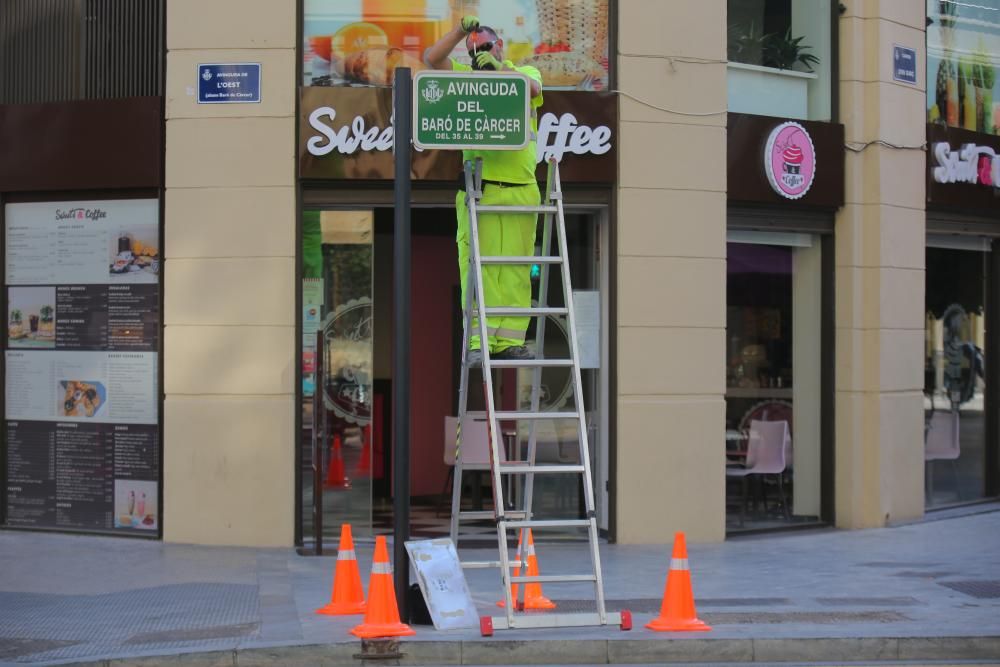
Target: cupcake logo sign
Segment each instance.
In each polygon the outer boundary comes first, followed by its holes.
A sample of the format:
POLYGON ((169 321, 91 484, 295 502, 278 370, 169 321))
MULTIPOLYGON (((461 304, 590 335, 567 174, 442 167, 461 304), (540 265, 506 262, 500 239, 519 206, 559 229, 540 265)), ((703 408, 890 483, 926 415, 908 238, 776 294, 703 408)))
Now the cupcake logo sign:
POLYGON ((816 167, 815 150, 810 136, 803 126, 794 122, 785 122, 773 129, 768 138, 764 154, 764 169, 771 187, 780 195, 788 199, 799 199, 807 193, 813 183, 816 167))

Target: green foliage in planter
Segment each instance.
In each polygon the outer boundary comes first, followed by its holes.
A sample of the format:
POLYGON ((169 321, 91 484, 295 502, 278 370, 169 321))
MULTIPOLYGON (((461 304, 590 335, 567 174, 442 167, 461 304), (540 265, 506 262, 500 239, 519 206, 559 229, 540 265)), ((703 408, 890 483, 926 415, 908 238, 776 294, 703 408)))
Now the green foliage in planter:
POLYGON ((801 44, 804 37, 793 37, 790 28, 782 35, 770 35, 763 45, 763 65, 776 68, 791 70, 797 65, 801 65, 808 72, 813 72, 813 66, 819 63, 819 58, 811 53, 807 53, 812 47, 801 44))
POLYGON ((802 44, 803 37, 793 37, 790 28, 784 34, 772 33, 765 33, 752 22, 748 25, 730 25, 728 29, 727 52, 730 61, 781 69, 792 70, 798 64, 809 72, 813 72, 813 66, 819 63, 819 58, 810 52, 812 47, 802 44))
POLYGON ((771 34, 766 34, 752 21, 747 27, 741 24, 733 24, 728 27, 727 52, 729 61, 757 65, 763 64, 763 47, 766 41, 771 38, 771 34))

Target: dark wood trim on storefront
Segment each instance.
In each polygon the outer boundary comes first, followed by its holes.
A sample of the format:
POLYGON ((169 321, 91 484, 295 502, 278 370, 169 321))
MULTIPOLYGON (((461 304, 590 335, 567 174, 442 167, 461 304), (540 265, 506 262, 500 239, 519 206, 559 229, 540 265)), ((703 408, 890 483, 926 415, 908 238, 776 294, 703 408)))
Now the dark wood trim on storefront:
POLYGON ((776 127, 789 119, 729 112, 727 126, 727 200, 731 202, 766 205, 790 211, 800 211, 818 208, 832 210, 843 206, 845 197, 844 146, 845 130, 843 124, 796 120, 809 133, 815 150, 816 160, 815 178, 811 187, 800 199, 791 200, 777 194, 768 182, 764 167, 764 154, 769 134, 776 127))
POLYGON ((163 184, 164 98, 157 96, 40 104, 0 106, 0 189, 10 192, 88 191, 98 189, 160 188, 163 184))
POLYGON ((949 127, 938 124, 926 124, 927 151, 925 175, 926 183, 926 193, 929 218, 931 209, 946 211, 950 214, 981 216, 994 220, 1000 219, 1000 187, 969 183, 938 183, 933 176, 938 163, 935 153, 936 144, 944 142, 949 144, 952 151, 957 151, 962 145, 971 144, 990 147, 1000 155, 1000 137, 975 132, 961 128, 949 127))
POLYGON ((820 353, 821 357, 820 436, 820 520, 830 525, 835 525, 836 519, 835 487, 836 483, 836 299, 835 235, 826 234, 821 237, 821 300, 821 330, 820 353))
POLYGON ((994 238, 992 245, 987 275, 986 351, 985 357, 987 378, 984 409, 986 416, 985 432, 986 436, 985 459, 985 496, 994 498, 1000 495, 1000 238, 994 238))

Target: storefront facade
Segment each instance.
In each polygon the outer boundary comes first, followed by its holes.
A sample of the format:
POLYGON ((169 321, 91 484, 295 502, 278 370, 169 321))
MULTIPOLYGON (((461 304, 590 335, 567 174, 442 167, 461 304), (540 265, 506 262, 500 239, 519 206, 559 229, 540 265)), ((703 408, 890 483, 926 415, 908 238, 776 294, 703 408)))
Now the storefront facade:
POLYGON ((995 74, 1000 48, 994 15, 1000 13, 1000 3, 988 2, 976 7, 957 8, 928 4, 927 59, 927 213, 924 386, 925 434, 925 505, 931 509, 979 501, 998 494, 997 370, 989 352, 997 348, 996 301, 1000 288, 997 266, 1000 234, 1000 160, 997 156, 1000 149, 1000 105, 992 101, 999 90, 995 74))
MULTIPOLYGON (((335 343, 324 402, 336 425, 323 449, 321 485, 327 529, 349 520, 361 536, 384 531, 391 484, 392 189, 390 59, 418 68, 417 54, 465 12, 501 27, 509 55, 539 65, 548 84, 539 121, 540 151, 561 154, 575 296, 588 312, 589 351, 584 387, 600 527, 620 543, 666 543, 681 529, 695 542, 721 541, 731 532, 805 525, 869 528, 921 516, 928 506, 996 496, 997 428, 989 408, 997 361, 988 354, 996 258, 993 188, 969 183, 932 183, 935 157, 923 142, 998 148, 987 131, 970 138, 926 122, 931 102, 922 65, 902 81, 892 63, 898 45, 932 68, 921 3, 744 2, 713 0, 686 7, 684 20, 655 0, 521 0, 509 18, 490 3, 458 0, 336 3, 303 0, 300 10, 265 2, 175 0, 168 5, 162 194, 162 265, 161 372, 162 483, 156 531, 167 542, 287 546, 309 539, 316 331, 335 343), (958 459, 959 499, 948 463, 925 464, 925 377, 966 379, 961 426, 983 436, 958 459), (816 60, 798 60, 778 78, 792 86, 767 107, 755 107, 777 63, 753 54, 753 34, 727 35, 727 26, 758 20, 805 41, 816 60), (791 456, 784 473, 744 486, 737 473, 753 421, 788 421, 791 456), (260 64, 259 103, 198 104, 199 83, 206 63, 260 64), (973 353, 949 376, 940 302, 961 303, 965 317, 958 348, 982 355, 983 381, 973 353), (954 264, 935 250, 975 253, 977 271, 932 280, 958 296, 933 296, 931 272, 954 264), (561 24, 562 11, 579 23, 561 24)), ((444 419, 455 413, 461 328, 453 232, 458 154, 429 150, 413 160, 412 495, 436 519, 438 498, 448 491, 444 419)), ((539 488, 539 500, 567 513, 577 510, 576 488, 539 488)), ((54 189, 74 194, 48 201, 80 201, 85 174, 54 189)), ((547 454, 559 461, 574 443, 554 432, 547 454)), ((546 378, 551 401, 566 400, 559 377, 546 378)))
POLYGON ((113 3, 84 9, 80 5, 3 7, 0 13, 4 25, 18 17, 20 30, 5 29, 5 82, 0 97, 0 219, 4 266, 2 299, 7 325, 2 339, 4 398, 0 457, 3 494, 0 498, 0 522, 6 528, 96 533, 149 538, 162 537, 162 285, 161 281, 163 157, 163 3, 149 3, 144 18, 113 3), (77 61, 75 52, 37 53, 53 42, 78 45, 88 60, 77 61), (114 56, 92 47, 96 43, 114 44, 114 56), (124 42, 120 35, 129 30, 144 39, 124 42), (49 67, 44 74, 31 66, 49 67))

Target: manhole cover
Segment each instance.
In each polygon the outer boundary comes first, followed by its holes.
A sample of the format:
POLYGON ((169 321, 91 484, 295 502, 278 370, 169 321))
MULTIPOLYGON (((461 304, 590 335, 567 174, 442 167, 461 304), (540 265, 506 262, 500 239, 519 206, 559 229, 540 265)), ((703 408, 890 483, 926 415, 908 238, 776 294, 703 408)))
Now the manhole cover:
POLYGON ((893 623, 911 620, 907 617, 896 612, 742 612, 709 612, 698 616, 711 625, 744 624, 771 624, 790 623, 813 624, 868 623, 893 623))
POLYGON ((912 597, 849 597, 827 598, 816 598, 817 602, 823 605, 830 606, 882 606, 886 607, 909 606, 920 604, 918 600, 912 597))
MULTIPOLYGON (((791 604, 787 598, 700 598, 695 600, 696 608, 733 607, 754 607, 777 606, 791 604)), ((656 613, 660 611, 662 604, 662 599, 642 598, 632 599, 605 599, 605 609, 612 611, 626 609, 635 613, 656 613)), ((596 610, 596 604, 594 600, 573 599, 555 600, 559 609, 574 612, 592 612, 596 610)))
POLYGON ((996 580, 985 580, 983 581, 967 581, 937 582, 941 585, 978 599, 987 599, 1000 598, 1000 581, 996 580))
POLYGON ((150 632, 134 635, 123 643, 129 645, 173 642, 180 641, 196 641, 248 636, 258 631, 259 623, 246 623, 233 625, 215 626, 204 628, 170 630, 155 632, 150 632))

